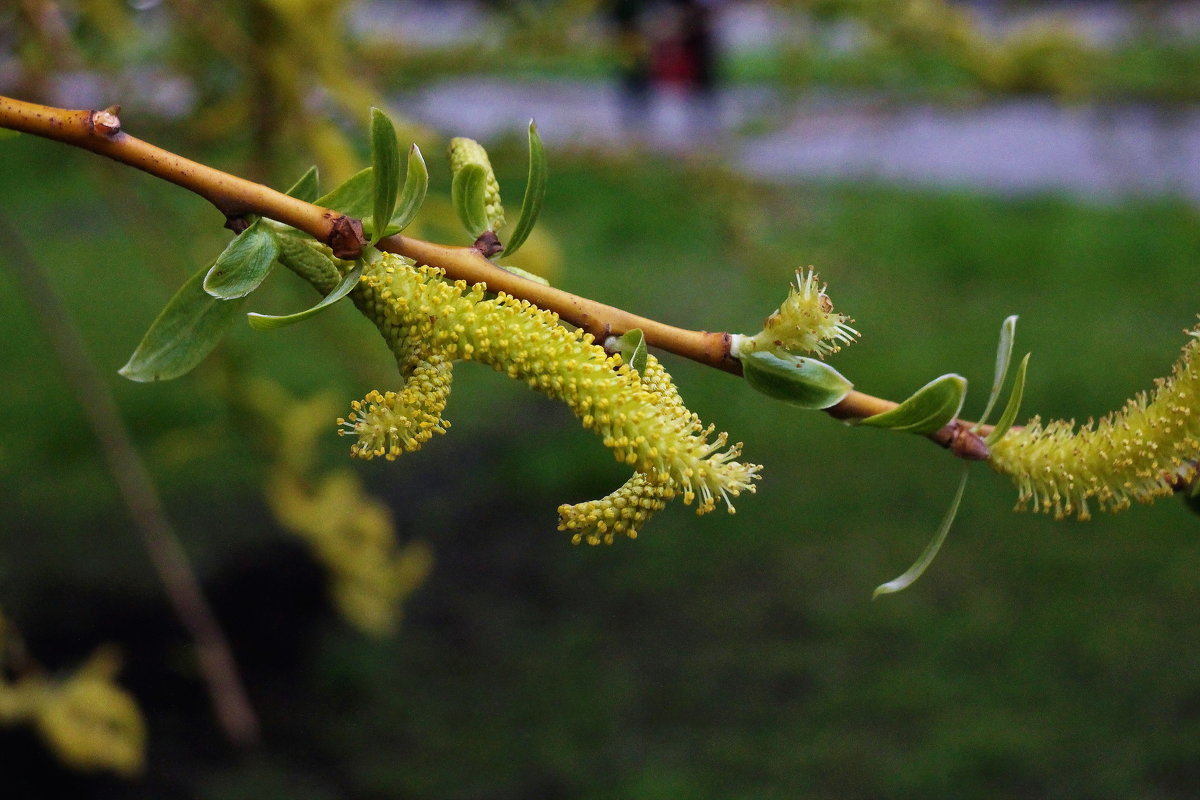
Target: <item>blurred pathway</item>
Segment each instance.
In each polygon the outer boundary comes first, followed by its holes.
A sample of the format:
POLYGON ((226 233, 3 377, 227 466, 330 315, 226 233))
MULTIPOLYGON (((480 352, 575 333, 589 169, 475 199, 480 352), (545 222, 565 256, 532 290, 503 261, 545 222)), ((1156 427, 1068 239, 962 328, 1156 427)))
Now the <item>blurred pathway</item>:
POLYGON ((584 82, 487 82, 474 79, 449 81, 393 98, 397 109, 452 134, 491 140, 504 135, 521 136, 530 117, 536 119, 544 139, 553 146, 595 149, 639 147, 680 155, 699 153, 721 157, 751 175, 771 180, 836 179, 874 179, 944 186, 962 186, 1002 192, 1063 191, 1088 199, 1107 200, 1129 194, 1180 195, 1200 204, 1200 109, 1161 109, 1141 106, 1063 107, 1048 101, 1025 99, 958 108, 930 105, 899 105, 847 96, 818 96, 785 103, 769 89, 732 88, 722 92, 715 111, 698 112, 678 96, 660 95, 646 124, 634 132, 622 128, 619 98, 613 86, 584 82))

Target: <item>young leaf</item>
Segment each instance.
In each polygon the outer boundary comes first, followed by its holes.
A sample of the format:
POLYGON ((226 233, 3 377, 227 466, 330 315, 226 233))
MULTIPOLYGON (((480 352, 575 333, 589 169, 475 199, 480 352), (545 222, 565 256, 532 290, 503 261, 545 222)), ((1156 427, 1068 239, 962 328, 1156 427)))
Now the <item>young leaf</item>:
POLYGON ((1007 404, 999 420, 992 431, 985 438, 985 444, 990 446, 999 441, 1011 427, 1016 418, 1022 401, 1027 366, 1030 356, 1028 352, 1019 364, 1007 404))
POLYGON ((204 279, 203 289, 214 297, 227 300, 245 296, 258 287, 266 277, 279 253, 279 246, 272 231, 258 219, 232 240, 218 258, 204 279))
POLYGON ((949 508, 933 537, 916 561, 903 574, 892 580, 877 587, 873 592, 872 600, 881 595, 898 592, 906 588, 918 579, 932 562, 943 544, 956 516, 962 498, 969 473, 968 467, 964 467, 955 495, 949 508))
POLYGON ((775 399, 806 409, 823 409, 835 405, 849 393, 853 384, 832 367, 817 359, 792 355, 778 355, 769 351, 756 351, 740 357, 744 376, 748 385, 757 391, 775 399))
POLYGON ((427 193, 429 178, 428 170, 418 146, 414 143, 410 149, 407 162, 407 171, 404 186, 396 210, 384 232, 388 234, 403 230, 409 226, 422 206, 427 193))
POLYGON ((477 237, 489 228, 489 220, 486 207, 485 195, 487 176, 485 169, 477 164, 469 163, 462 166, 454 176, 451 189, 451 199, 460 220, 471 236, 477 237))
POLYGON ((992 411, 1005 381, 1011 358, 1015 333, 1015 327, 1018 315, 1011 315, 1003 321, 998 344, 993 382, 985 408, 975 429, 984 424, 992 411))
POLYGON ((374 174, 372 217, 375 223, 373 239, 377 240, 381 235, 395 208, 400 184, 400 157, 394 125, 385 113, 377 108, 371 108, 371 149, 374 174))
POLYGON ((374 181, 374 170, 370 166, 355 174, 330 192, 316 200, 315 204, 361 220, 372 213, 374 181))
POLYGON ((535 124, 531 119, 528 130, 530 164, 527 183, 522 203, 521 215, 518 223, 509 237, 503 252, 506 256, 514 254, 524 242, 533 228, 540 213, 545 195, 547 183, 547 164, 544 147, 535 124))
POLYGON ((360 258, 354 267, 328 295, 315 305, 306 310, 289 315, 278 316, 261 314, 253 312, 247 314, 249 325, 258 330, 269 330, 288 326, 309 318, 331 306, 351 292, 361 278, 364 268, 364 261, 360 258))
POLYGON ((641 329, 636 328, 627 332, 620 337, 620 353, 624 362, 639 374, 643 374, 647 361, 648 352, 645 342, 645 336, 641 329))
POLYGON ((551 285, 548 280, 541 276, 516 267, 503 265, 496 265, 515 275, 545 286, 551 285))
POLYGON ((319 197, 319 181, 318 170, 316 166, 312 166, 286 193, 288 196, 311 203, 319 197))
POLYGON ((208 271, 206 266, 188 280, 171 299, 157 317, 126 364, 119 370, 119 374, 131 380, 142 382, 173 379, 187 373, 205 358, 219 342, 244 303, 244 299, 222 300, 213 297, 203 289, 202 283, 208 271))
POLYGON ((923 434, 933 433, 955 419, 962 407, 967 383, 966 379, 956 374, 947 374, 935 379, 920 389, 898 406, 890 410, 861 420, 860 424, 894 430, 923 434))

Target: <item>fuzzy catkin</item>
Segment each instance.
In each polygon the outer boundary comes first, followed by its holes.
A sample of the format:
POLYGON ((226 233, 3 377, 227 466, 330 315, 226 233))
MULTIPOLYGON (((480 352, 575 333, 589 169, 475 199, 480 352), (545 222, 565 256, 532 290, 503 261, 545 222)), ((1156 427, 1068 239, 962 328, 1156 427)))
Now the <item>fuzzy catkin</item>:
MULTIPOLYGON (((399 398, 427 376, 420 370, 435 357, 482 362, 569 406, 587 429, 595 431, 617 459, 640 473, 651 486, 672 488, 653 492, 660 498, 678 493, 688 505, 697 499, 697 513, 709 511, 745 491, 753 492, 760 466, 739 462, 741 444, 729 445, 727 435, 705 426, 680 401, 665 371, 657 363, 645 386, 639 374, 595 344, 591 335, 559 324, 557 315, 505 294, 488 297, 484 286, 444 280, 442 271, 428 266, 415 267, 411 261, 388 253, 368 267, 353 295, 358 308, 378 327, 408 381, 399 398)), ((348 428, 362 438, 354 453, 364 458, 412 449, 402 432, 384 442, 373 431, 412 424, 415 415, 397 411, 397 403, 373 401, 357 411, 348 428)), ((399 404, 440 419, 441 408, 431 402, 399 404)))
POLYGON ((1194 338, 1186 344, 1169 377, 1157 379, 1154 391, 1133 398, 1120 410, 1076 429, 1074 422, 1057 420, 1043 424, 1036 416, 1024 429, 1013 429, 991 447, 991 464, 996 470, 1011 477, 1019 488, 1019 507, 1051 513, 1060 518, 1076 515, 1081 519, 1090 518, 1090 500, 1102 511, 1115 512, 1129 507, 1132 501, 1148 502, 1173 492, 1175 487, 1195 477, 1200 456, 1200 370, 1196 363, 1200 329, 1188 332, 1194 338))
MULTIPOLYGON (((672 480, 654 482, 641 472, 635 472, 631 478, 615 491, 600 499, 572 505, 564 504, 559 507, 559 530, 571 532, 573 544, 612 544, 616 537, 636 538, 643 525, 676 495, 676 486, 672 480)), ((652 394, 659 405, 672 413, 689 415, 697 425, 700 419, 686 408, 667 372, 652 354, 647 354, 646 363, 639 376, 642 387, 652 394)))

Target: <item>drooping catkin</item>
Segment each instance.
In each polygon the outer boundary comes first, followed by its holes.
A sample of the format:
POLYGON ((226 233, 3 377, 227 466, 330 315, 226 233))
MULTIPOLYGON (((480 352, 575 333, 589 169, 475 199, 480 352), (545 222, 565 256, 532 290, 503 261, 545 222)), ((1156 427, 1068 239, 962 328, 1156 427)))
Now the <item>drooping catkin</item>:
POLYGON ((1114 512, 1128 508, 1134 500, 1148 502, 1173 492, 1176 486, 1195 477, 1200 453, 1200 367, 1196 364, 1199 329, 1188 332, 1193 338, 1184 346, 1170 377, 1157 379, 1155 388, 1128 401, 1122 409, 1076 429, 1075 422, 1056 420, 1044 424, 1036 416, 1025 428, 1013 429, 991 447, 991 465, 998 471, 1011 477, 1019 489, 1019 507, 1087 520, 1093 502, 1101 511, 1114 512))

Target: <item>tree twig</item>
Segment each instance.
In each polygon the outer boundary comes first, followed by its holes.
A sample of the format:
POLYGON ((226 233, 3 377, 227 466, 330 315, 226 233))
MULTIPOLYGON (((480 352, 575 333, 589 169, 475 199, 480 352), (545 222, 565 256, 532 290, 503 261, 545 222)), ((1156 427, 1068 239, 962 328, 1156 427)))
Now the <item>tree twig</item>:
MULTIPOLYGON (((185 158, 122 132, 115 110, 101 111, 59 109, 0 96, 0 126, 30 133, 87 149, 181 186, 212 202, 231 222, 251 212, 290 225, 331 246, 336 256, 354 258, 366 244, 359 221, 185 158)), ((531 281, 494 265, 476 249, 437 244, 397 234, 380 240, 377 247, 444 270, 447 278, 485 284, 491 292, 504 292, 558 314, 561 319, 593 334, 598 340, 641 327, 648 345, 739 376, 742 364, 730 355, 730 333, 686 330, 531 281)), ((992 429, 984 425, 972 433, 969 422, 955 421, 928 437, 962 458, 976 460, 988 457, 981 437, 992 429)), ((897 407, 895 402, 853 390, 827 413, 840 420, 859 420, 897 407)))

